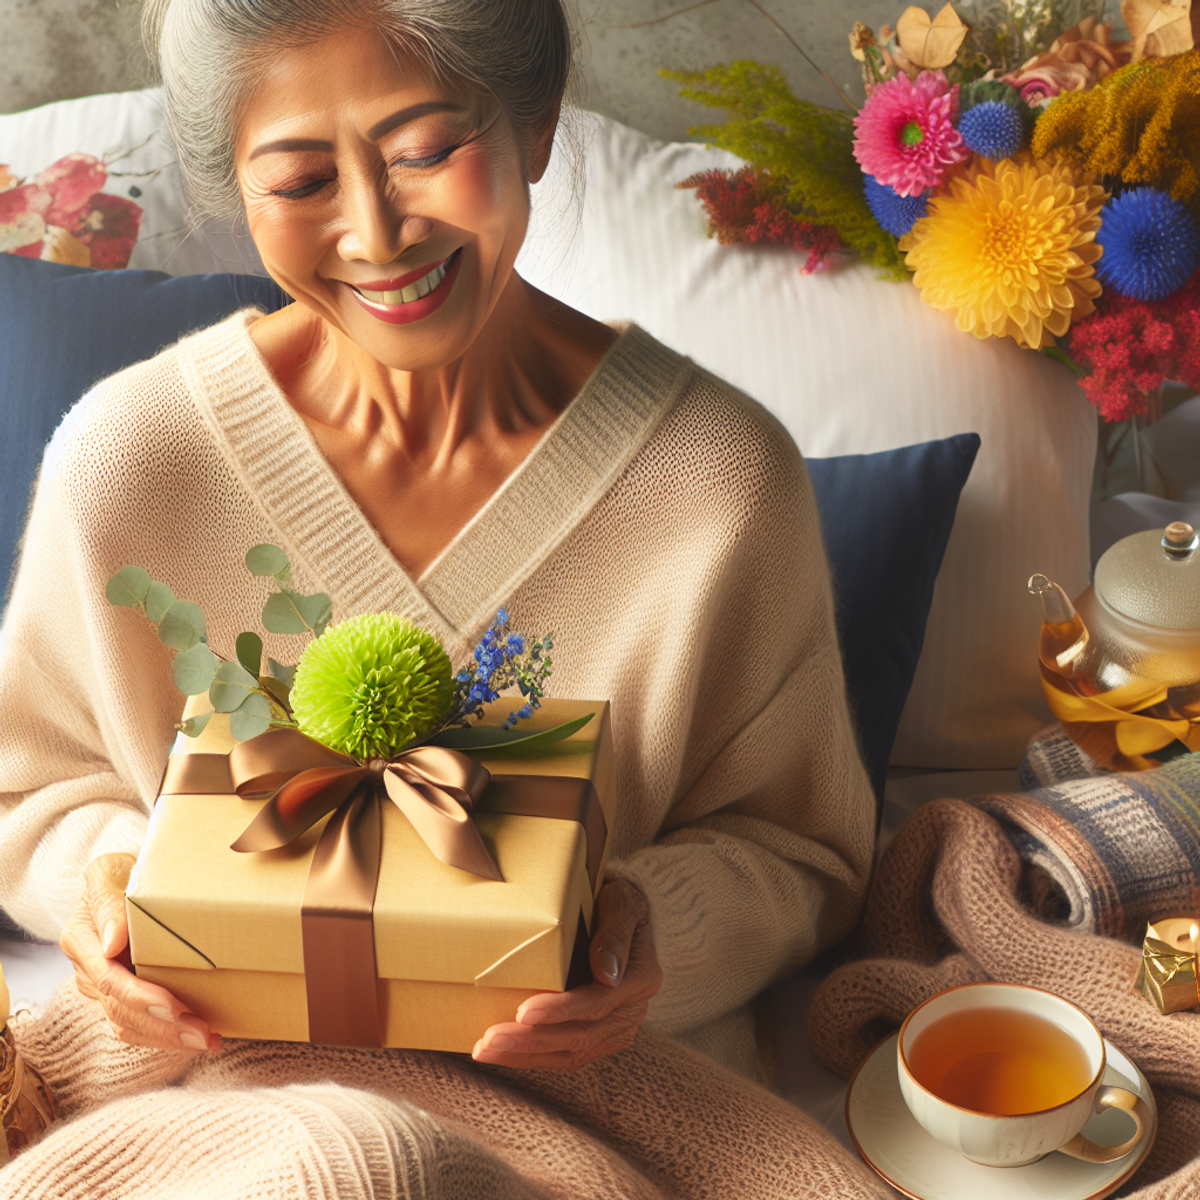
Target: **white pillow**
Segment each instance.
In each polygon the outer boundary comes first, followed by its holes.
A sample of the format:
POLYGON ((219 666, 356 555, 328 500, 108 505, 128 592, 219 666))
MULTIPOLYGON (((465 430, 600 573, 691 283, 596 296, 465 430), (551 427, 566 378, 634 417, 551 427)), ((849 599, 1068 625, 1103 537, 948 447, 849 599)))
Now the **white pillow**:
MULTIPOLYGON (((556 154, 546 179, 534 188, 534 219, 519 266, 530 281, 599 319, 627 318, 749 393, 777 414, 807 456, 872 452, 974 430, 983 444, 964 492, 930 612, 924 647, 893 755, 896 765, 960 769, 1014 767, 1030 734, 1048 720, 1036 669, 1040 607, 1024 588, 1029 575, 1043 571, 1075 596, 1089 583, 1088 510, 1096 436, 1095 414, 1065 368, 1007 341, 978 342, 922 303, 912 285, 880 281, 869 267, 853 266, 813 276, 800 275, 797 254, 762 246, 723 247, 705 236, 705 217, 693 193, 676 189, 677 181, 711 165, 738 165, 734 157, 693 144, 664 144, 608 119, 580 113, 575 138, 582 146, 587 188, 581 192, 568 155, 556 154)), ((181 273, 260 269, 249 240, 215 226, 191 235, 169 150, 162 138, 159 93, 152 90, 60 102, 27 112, 0 116, 0 160, 29 175, 76 149, 108 158, 115 171, 163 169, 155 179, 110 177, 109 190, 141 189, 145 232, 130 264, 181 273)))
POLYGON ((110 174, 103 191, 132 198, 143 210, 139 237, 128 266, 182 275, 217 271, 262 272, 252 241, 245 235, 234 237, 225 226, 213 223, 197 228, 188 215, 173 151, 164 136, 160 88, 63 100, 22 112, 0 115, 0 164, 7 164, 14 175, 29 179, 65 155, 77 152, 93 155, 106 163, 110 174))

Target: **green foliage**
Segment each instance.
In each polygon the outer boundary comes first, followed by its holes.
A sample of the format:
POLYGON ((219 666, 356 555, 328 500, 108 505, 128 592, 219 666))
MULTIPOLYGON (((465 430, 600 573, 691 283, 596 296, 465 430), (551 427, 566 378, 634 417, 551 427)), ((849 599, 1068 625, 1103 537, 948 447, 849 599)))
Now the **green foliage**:
POLYGON ((1015 71, 1030 58, 1045 52, 1060 35, 1089 16, 1104 18, 1106 0, 974 0, 961 8, 961 16, 972 27, 968 41, 975 57, 984 69, 993 69, 997 76, 1015 71))
POLYGON ((205 643, 198 643, 190 648, 177 654, 173 666, 173 678, 178 689, 186 696, 203 694, 208 691, 214 679, 220 660, 205 643))
POLYGON ((271 705, 265 696, 259 692, 255 691, 247 694, 241 704, 230 715, 230 730, 236 740, 243 741, 258 736, 269 729, 273 720, 271 705))
MULTIPOLYGON (((240 740, 259 735, 273 724, 294 725, 288 700, 295 669, 268 658, 270 676, 261 675, 265 645, 257 633, 245 632, 236 637, 236 660, 225 660, 208 646, 205 616, 198 605, 178 598, 169 586, 153 579, 143 567, 125 566, 106 581, 106 596, 112 605, 137 609, 155 626, 162 645, 176 652, 172 668, 175 684, 184 695, 208 694, 215 711, 229 714, 231 731, 240 740)), ((246 557, 246 566, 253 576, 272 579, 278 589, 268 598, 264 611, 264 625, 270 632, 321 634, 331 618, 332 606, 327 594, 303 596, 290 587, 290 563, 284 550, 266 543, 252 548, 246 557)), ((199 735, 213 714, 205 713, 178 723, 177 728, 192 738, 199 735)))
POLYGON ((853 155, 854 128, 850 116, 795 97, 780 69, 745 60, 699 72, 662 72, 683 85, 680 95, 710 107, 724 109, 731 114, 726 124, 698 126, 689 132, 713 145, 728 150, 785 183, 788 210, 805 221, 834 228, 846 246, 887 275, 898 279, 908 277, 895 239, 877 224, 864 198, 862 173, 853 155))
POLYGON ((236 640, 236 653, 238 661, 250 674, 257 678, 260 673, 263 653, 263 643, 260 636, 252 632, 243 632, 236 640))

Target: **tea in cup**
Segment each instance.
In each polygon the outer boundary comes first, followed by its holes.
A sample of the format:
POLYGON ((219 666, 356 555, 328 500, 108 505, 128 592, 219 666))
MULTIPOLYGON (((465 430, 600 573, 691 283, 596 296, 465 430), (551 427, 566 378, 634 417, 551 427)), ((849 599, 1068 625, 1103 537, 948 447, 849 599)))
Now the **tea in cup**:
POLYGON ((1103 1084, 1107 1058, 1103 1037, 1091 1019, 1079 1008, 1053 993, 1020 984, 986 983, 954 987, 936 995, 909 1014, 900 1031, 897 1054, 900 1088, 907 1106, 924 1130, 976 1163, 1000 1167, 1027 1165, 1056 1150, 1090 1162, 1108 1162, 1127 1155, 1141 1142, 1152 1121, 1148 1106, 1135 1092, 1103 1084), (1126 1111, 1137 1127, 1134 1135, 1121 1145, 1105 1148, 1083 1137, 1081 1131, 1091 1116, 1111 1107, 1126 1111))

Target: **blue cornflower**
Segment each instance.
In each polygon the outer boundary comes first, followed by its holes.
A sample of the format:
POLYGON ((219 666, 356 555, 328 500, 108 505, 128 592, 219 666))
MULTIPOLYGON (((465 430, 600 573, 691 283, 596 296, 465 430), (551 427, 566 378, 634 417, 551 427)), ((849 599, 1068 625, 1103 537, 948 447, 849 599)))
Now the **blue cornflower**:
POLYGON ((864 175, 866 200, 875 218, 886 231, 894 236, 899 237, 910 231, 915 221, 926 215, 928 193, 911 197, 901 197, 895 189, 880 182, 870 175, 864 175))
POLYGON ((994 161, 1013 156, 1021 149, 1025 139, 1024 122, 1017 108, 997 100, 987 100, 975 105, 963 113, 959 121, 958 131, 967 147, 983 157, 994 161))
POLYGON ((1184 285, 1200 265, 1200 239, 1194 219, 1185 205, 1165 193, 1151 187, 1137 187, 1112 198, 1102 209, 1102 225, 1095 239, 1104 252, 1096 267, 1096 274, 1104 285, 1123 295, 1138 301, 1157 301, 1172 295, 1184 285))

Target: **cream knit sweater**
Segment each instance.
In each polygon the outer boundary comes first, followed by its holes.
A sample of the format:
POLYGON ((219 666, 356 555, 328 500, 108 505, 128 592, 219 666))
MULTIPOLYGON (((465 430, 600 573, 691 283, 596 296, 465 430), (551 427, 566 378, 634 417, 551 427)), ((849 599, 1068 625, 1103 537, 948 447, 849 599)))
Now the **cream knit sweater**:
MULTIPOLYGON (((108 606, 103 588, 110 573, 133 562, 204 608, 214 648, 231 655, 238 631, 257 628, 266 588, 240 565, 250 545, 273 541, 289 552, 298 588, 330 593, 336 617, 392 609, 433 630, 459 665, 501 605, 523 632, 555 634, 554 695, 610 699, 619 775, 612 873, 633 880, 648 897, 665 982, 647 1021, 726 1059, 746 1061, 748 999, 851 928, 859 911, 872 850, 875 809, 848 715, 814 496, 800 456, 786 432, 765 410, 631 326, 622 333, 587 384, 518 469, 417 581, 407 577, 350 497, 266 368, 247 331, 255 313, 245 311, 98 385, 67 417, 47 451, 0 640, 0 906, 36 934, 54 938, 81 894, 83 868, 99 852, 138 850, 183 700, 172 684, 170 656, 138 613, 108 606)), ((302 639, 275 637, 266 652, 294 662, 302 639)))

